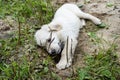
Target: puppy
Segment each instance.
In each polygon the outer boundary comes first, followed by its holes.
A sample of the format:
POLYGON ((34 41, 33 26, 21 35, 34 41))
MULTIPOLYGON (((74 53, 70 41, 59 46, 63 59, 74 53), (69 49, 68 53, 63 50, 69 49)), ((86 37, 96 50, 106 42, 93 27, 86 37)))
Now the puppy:
POLYGON ((49 54, 60 54, 61 52, 61 56, 60 60, 56 65, 57 68, 60 69, 64 69, 68 67, 72 64, 72 60, 76 46, 78 42, 77 40, 79 33, 80 28, 82 28, 85 24, 85 23, 84 19, 88 19, 90 20, 97 25, 101 24, 101 21, 97 18, 87 13, 82 12, 75 4, 71 4, 67 3, 68 4, 65 4, 58 9, 55 14, 54 17, 51 22, 42 26, 40 30, 38 30, 35 34, 35 39, 38 45, 43 47, 47 50, 49 54))

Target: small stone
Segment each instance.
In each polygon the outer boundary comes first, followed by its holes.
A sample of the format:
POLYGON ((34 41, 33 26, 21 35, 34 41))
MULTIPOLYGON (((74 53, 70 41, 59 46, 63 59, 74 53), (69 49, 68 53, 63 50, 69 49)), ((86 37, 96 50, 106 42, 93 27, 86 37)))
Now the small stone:
POLYGON ((43 68, 43 65, 39 65, 39 68, 43 68))

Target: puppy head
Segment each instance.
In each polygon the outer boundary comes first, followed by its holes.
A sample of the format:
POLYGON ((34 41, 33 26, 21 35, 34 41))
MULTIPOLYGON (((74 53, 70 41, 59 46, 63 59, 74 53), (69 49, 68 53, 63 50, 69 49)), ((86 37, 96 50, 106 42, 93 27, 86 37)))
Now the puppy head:
POLYGON ((53 54, 57 54, 61 53, 62 49, 63 51, 64 44, 59 38, 56 34, 56 32, 51 32, 50 35, 49 39, 46 41, 46 48, 48 52, 49 53, 55 55, 53 54))
POLYGON ((45 26, 41 26, 43 27, 35 33, 35 39, 38 45, 44 47, 45 47, 45 49, 49 52, 47 53, 54 54, 58 54, 62 51, 64 43, 63 45, 63 42, 60 41, 57 35, 58 28, 54 28, 50 26, 47 25, 43 25, 45 26))
POLYGON ((47 25, 43 25, 41 29, 36 32, 34 36, 36 41, 38 45, 43 47, 44 45, 45 47, 46 41, 49 37, 48 33, 49 35, 49 29, 47 25))

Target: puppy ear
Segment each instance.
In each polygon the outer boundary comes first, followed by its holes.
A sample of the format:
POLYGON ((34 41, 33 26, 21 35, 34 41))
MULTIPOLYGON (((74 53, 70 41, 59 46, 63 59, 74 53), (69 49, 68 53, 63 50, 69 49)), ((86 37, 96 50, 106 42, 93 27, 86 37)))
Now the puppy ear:
POLYGON ((42 30, 49 31, 50 30, 48 25, 43 25, 41 28, 42 30))
POLYGON ((62 26, 58 24, 54 25, 49 25, 50 30, 53 31, 58 31, 62 29, 62 26))

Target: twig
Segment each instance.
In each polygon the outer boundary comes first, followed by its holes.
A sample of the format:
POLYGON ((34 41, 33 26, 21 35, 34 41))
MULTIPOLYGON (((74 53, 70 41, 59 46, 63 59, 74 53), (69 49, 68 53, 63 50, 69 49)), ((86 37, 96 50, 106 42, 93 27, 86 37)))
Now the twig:
POLYGON ((73 40, 71 38, 71 57, 73 57, 72 45, 73 40))
MULTIPOLYGON (((71 38, 71 57, 73 60, 73 56, 72 45, 73 40, 71 38)), ((74 71, 73 66, 71 64, 73 76, 75 74, 74 71)), ((72 62, 71 61, 71 63, 72 63, 72 62)))
MULTIPOLYGON (((52 37, 52 31, 50 34, 50 40, 52 37)), ((48 47, 48 51, 49 50, 51 43, 51 41, 48 47)), ((47 42, 46 40, 46 44, 47 46, 47 42)))
POLYGON ((68 44, 69 40, 68 42, 69 38, 68 36, 67 38, 66 49, 66 54, 67 64, 68 62, 68 44))
MULTIPOLYGON (((49 50, 51 43, 54 41, 55 37, 53 39, 52 38, 52 31, 50 34, 50 40, 51 38, 52 40, 50 42, 49 47, 48 45, 48 50, 49 50)), ((47 42, 46 41, 46 43, 47 43, 47 42)))
POLYGON ((19 35, 18 40, 18 45, 20 45, 21 33, 20 29, 21 31, 21 26, 20 21, 18 16, 18 31, 19 29, 18 37, 19 35))

